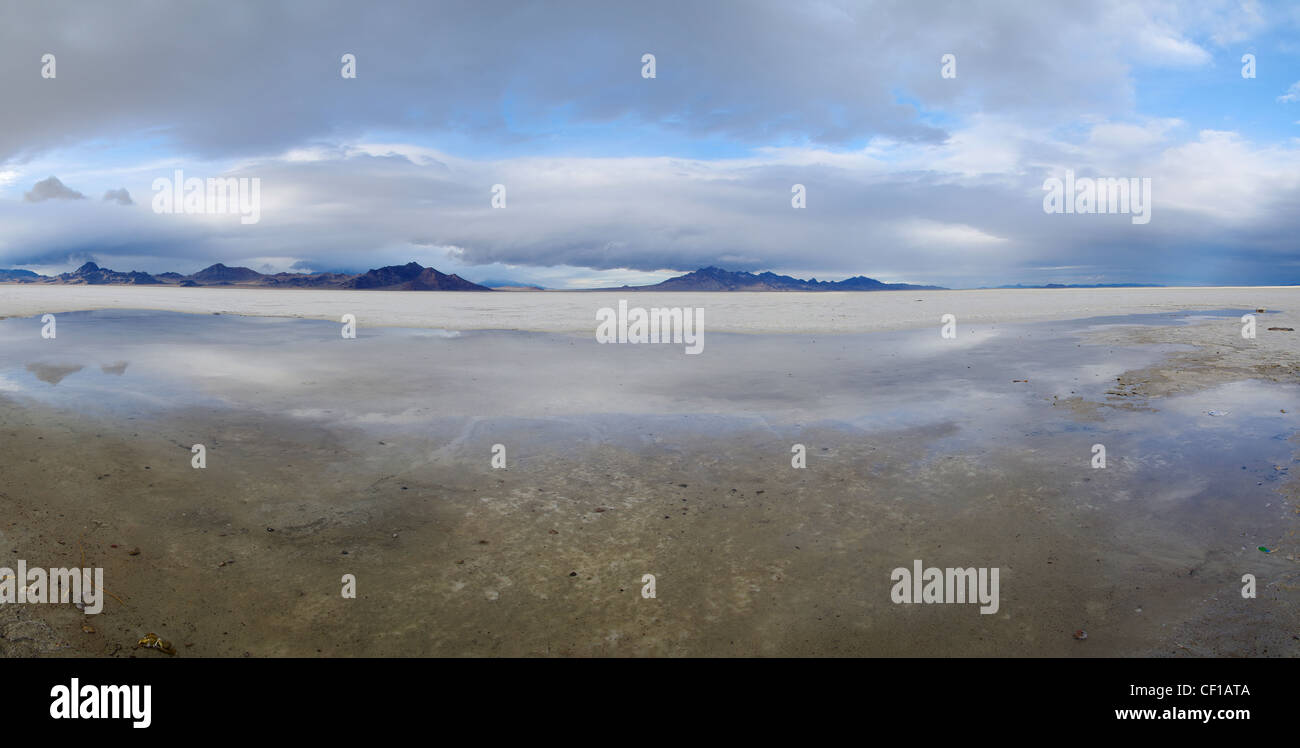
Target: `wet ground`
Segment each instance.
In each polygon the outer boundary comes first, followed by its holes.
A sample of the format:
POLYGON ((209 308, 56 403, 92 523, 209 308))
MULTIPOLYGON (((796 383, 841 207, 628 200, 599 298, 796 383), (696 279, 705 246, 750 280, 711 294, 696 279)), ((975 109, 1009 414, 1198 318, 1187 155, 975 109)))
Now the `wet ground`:
POLYGON ((685 355, 681 345, 600 345, 586 335, 364 327, 353 341, 324 321, 125 311, 60 313, 56 340, 41 339, 39 317, 0 320, 0 555, 42 566, 101 565, 111 598, 100 616, 85 616, 70 606, 0 606, 0 654, 166 656, 130 648, 148 630, 175 641, 182 656, 373 655, 1300 655, 1294 439, 1300 380, 1288 371, 1232 371, 1179 388, 1156 371, 1181 356, 1184 370, 1213 355, 1208 347, 1240 347, 1239 309, 1026 324, 963 325, 954 341, 927 330, 828 335, 708 334, 703 355, 685 355), (938 567, 997 567, 1001 575, 999 612, 984 616, 972 604, 894 604, 889 573, 916 560, 938 567), (1257 576, 1257 598, 1241 598, 1242 574, 1257 576), (340 596, 343 574, 356 575, 357 599, 340 596), (207 448, 207 468, 192 469, 190 446, 207 448), (807 449, 806 469, 790 466, 795 443, 807 449), (655 575, 656 598, 642 597, 644 574, 655 575), (504 448, 505 469, 493 469, 494 444, 504 448), (1105 447, 1105 468, 1092 467, 1097 443, 1105 447))

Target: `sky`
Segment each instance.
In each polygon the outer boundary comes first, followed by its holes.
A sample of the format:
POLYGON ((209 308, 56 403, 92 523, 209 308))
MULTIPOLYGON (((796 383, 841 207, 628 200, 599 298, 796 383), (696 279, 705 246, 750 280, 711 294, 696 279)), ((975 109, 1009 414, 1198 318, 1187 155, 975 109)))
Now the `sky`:
POLYGON ((91 260, 116 270, 193 272, 216 262, 268 271, 359 271, 413 260, 465 278, 575 288, 650 283, 704 266, 834 280, 856 275, 958 288, 1021 283, 1283 284, 1300 282, 1300 3, 1245 0, 1054 2, 742 0, 423 2, 81 2, 0 0, 0 266, 57 274, 91 260), (1121 213, 1048 213, 1045 185, 1071 172, 1078 178, 1150 179, 1149 222, 1121 213), (178 169, 185 177, 258 179, 257 213, 168 211, 158 201, 178 169), (344 54, 355 58, 355 77, 344 77, 344 54), (794 185, 803 185, 804 207, 794 207, 794 185))

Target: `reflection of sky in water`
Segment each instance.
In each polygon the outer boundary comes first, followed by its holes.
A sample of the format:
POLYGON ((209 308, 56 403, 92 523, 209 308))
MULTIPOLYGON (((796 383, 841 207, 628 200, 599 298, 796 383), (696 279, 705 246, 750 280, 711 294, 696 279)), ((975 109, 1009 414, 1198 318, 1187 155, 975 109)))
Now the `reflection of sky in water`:
MULTIPOLYGON (((438 454, 493 443, 506 428, 519 456, 558 446, 600 443, 677 450, 681 431, 718 438, 745 431, 791 442, 807 427, 879 432, 935 425, 921 462, 956 453, 991 456, 1007 448, 1059 467, 1063 480, 1107 488, 1106 500, 1148 507, 1167 501, 1203 508, 1179 520, 1196 533, 1224 525, 1217 502, 1242 503, 1257 514, 1279 499, 1273 489, 1290 474, 1294 418, 1300 418, 1300 387, 1249 380, 1149 402, 1153 411, 1101 408, 1102 421, 1089 421, 1052 404, 1053 396, 1103 402, 1120 373, 1153 364, 1178 346, 1121 347, 1084 344, 1081 333, 1115 325, 1189 324, 1193 319, 1240 317, 1241 309, 1216 313, 1142 315, 1044 323, 959 327, 959 341, 942 340, 935 329, 846 335, 707 335, 704 354, 686 356, 681 345, 599 345, 589 336, 361 327, 355 341, 341 338, 341 324, 312 320, 113 311, 59 314, 57 340, 41 340, 39 318, 0 320, 0 395, 91 413, 136 415, 191 406, 243 408, 300 419, 362 427, 389 437, 409 434, 438 454), (1106 444, 1108 465, 1105 472, 1087 470, 1093 443, 1106 444)), ((1259 519, 1260 537, 1267 537, 1269 522, 1259 519)))
MULTIPOLYGON (((244 406, 261 394, 275 395, 305 384, 302 373, 313 371, 305 355, 311 343, 331 334, 341 340, 340 326, 322 322, 259 317, 206 316, 164 312, 108 310, 57 314, 57 338, 42 340, 40 318, 0 320, 0 348, 6 352, 0 363, 0 392, 65 407, 116 412, 189 406, 244 406)), ((433 330, 412 330, 410 337, 444 337, 454 334, 433 330)))
MULTIPOLYGON (((823 336, 708 334, 702 355, 685 355, 682 345, 599 345, 589 336, 508 332, 473 332, 361 327, 355 341, 341 338, 341 324, 312 320, 136 311, 101 311, 58 314, 58 339, 42 340, 40 318, 0 320, 0 393, 84 410, 135 411, 195 405, 245 407, 273 414, 391 428, 417 428, 436 420, 476 418, 558 418, 614 415, 768 424, 776 428, 820 424, 875 431, 949 422, 964 427, 951 439, 963 441, 1052 429, 1090 430, 1047 404, 1053 396, 1101 400, 1120 373, 1154 363, 1174 346, 1127 348, 1083 344, 1077 333, 1115 324, 1186 324, 1193 315, 1153 314, 1062 322, 960 326, 958 340, 941 340, 938 329, 823 336)), ((1243 311, 1197 312, 1194 318, 1238 317, 1243 311)), ((1242 410, 1234 401, 1206 409, 1242 410)), ((1171 422, 1178 414, 1172 409, 1160 422, 1171 422)), ((1229 400, 1246 396, 1241 388, 1229 400)))
POLYGON ((1161 474, 1164 486, 1156 491, 1175 498, 1198 487, 1226 492, 1259 485, 1270 487, 1289 476, 1296 446, 1290 441, 1295 431, 1295 419, 1300 416, 1300 386, 1249 380, 1228 383, 1199 392, 1159 400, 1157 417, 1138 412, 1123 412, 1107 417, 1103 442, 1117 444, 1120 465, 1161 474), (1210 416, 1211 411, 1224 415, 1210 416))

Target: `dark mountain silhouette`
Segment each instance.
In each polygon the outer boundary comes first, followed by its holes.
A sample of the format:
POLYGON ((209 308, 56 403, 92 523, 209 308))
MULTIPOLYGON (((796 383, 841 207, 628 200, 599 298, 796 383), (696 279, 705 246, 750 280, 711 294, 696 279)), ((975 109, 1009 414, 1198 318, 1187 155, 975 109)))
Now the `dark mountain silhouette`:
POLYGON ((424 268, 414 261, 402 266, 390 266, 374 269, 341 283, 342 288, 378 290, 458 290, 489 291, 490 289, 465 280, 456 275, 446 275, 432 268, 424 268))
POLYGON ((87 262, 71 273, 63 273, 58 276, 59 280, 67 284, 106 285, 155 285, 163 282, 146 273, 135 271, 124 273, 102 268, 93 262, 87 262))
POLYGON ((491 290, 464 280, 458 276, 444 274, 433 268, 426 268, 413 262, 400 266, 386 266, 357 275, 342 273, 280 273, 265 275, 247 268, 228 268, 219 264, 188 277, 201 285, 225 284, 247 286, 265 286, 295 288, 327 288, 369 290, 412 290, 416 291, 471 290, 491 290))
POLYGON ((263 277, 267 285, 292 288, 337 288, 355 276, 351 274, 341 273, 294 273, 283 272, 263 277))
POLYGON ((886 283, 863 276, 857 276, 840 281, 819 281, 814 278, 805 280, 770 272, 754 273, 730 271, 710 266, 649 286, 626 286, 616 289, 599 289, 604 290, 684 291, 867 291, 890 290, 942 290, 942 287, 896 283, 886 283))
POLYGON ((187 277, 202 285, 208 285, 222 283, 240 283, 261 280, 265 275, 246 267, 230 267, 217 263, 187 277))
POLYGON ((385 290, 444 291, 488 291, 493 290, 467 281, 454 274, 448 275, 412 262, 406 265, 382 267, 357 275, 342 273, 288 273, 264 274, 246 267, 231 267, 218 263, 190 275, 168 272, 155 276, 135 271, 123 273, 99 267, 95 262, 87 262, 75 271, 50 277, 23 270, 0 270, 0 282, 103 285, 173 285, 183 287, 264 287, 385 290))

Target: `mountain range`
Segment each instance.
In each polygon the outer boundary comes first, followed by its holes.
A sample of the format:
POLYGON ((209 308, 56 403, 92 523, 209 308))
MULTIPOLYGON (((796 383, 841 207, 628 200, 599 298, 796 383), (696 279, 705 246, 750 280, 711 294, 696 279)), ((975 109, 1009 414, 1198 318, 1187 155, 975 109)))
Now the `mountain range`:
POLYGON ((730 271, 710 266, 648 286, 625 286, 595 290, 614 291, 872 291, 897 290, 945 290, 939 286, 886 283, 861 275, 838 281, 819 281, 815 278, 805 280, 770 272, 754 273, 730 271))
MULTIPOLYGON (((501 282, 485 285, 475 284, 454 274, 448 275, 415 262, 372 269, 360 274, 334 273, 286 273, 264 274, 246 267, 231 267, 218 263, 189 275, 170 272, 151 274, 138 271, 122 272, 100 267, 94 262, 87 262, 76 270, 54 276, 42 276, 27 270, 0 270, 0 282, 33 284, 86 285, 146 285, 192 287, 257 287, 421 291, 490 291, 497 287, 508 287, 518 290, 535 287, 501 282)), ((757 273, 729 271, 709 266, 652 285, 597 289, 607 291, 842 291, 943 290, 938 286, 886 283, 862 275, 838 281, 805 280, 769 272, 757 273)))
POLYGON ((1134 288, 1156 288, 1165 287, 1160 284, 1142 283, 1074 284, 1046 283, 1048 284, 1034 285, 1018 284, 997 286, 996 289, 1061 289, 1065 288, 1076 289, 1134 288))
POLYGON ((169 272, 153 275, 137 271, 123 272, 102 268, 93 262, 87 262, 74 271, 53 276, 43 276, 24 270, 0 270, 0 281, 36 284, 85 285, 169 285, 185 287, 257 287, 432 291, 436 290, 489 291, 493 289, 473 283, 453 274, 448 275, 412 262, 405 265, 381 267, 359 274, 331 273, 288 273, 264 274, 246 267, 231 267, 218 263, 190 275, 169 272))

